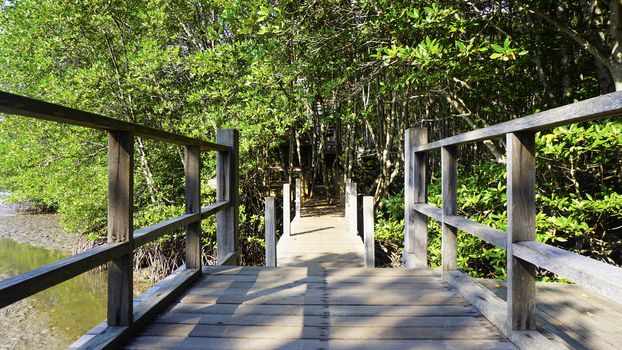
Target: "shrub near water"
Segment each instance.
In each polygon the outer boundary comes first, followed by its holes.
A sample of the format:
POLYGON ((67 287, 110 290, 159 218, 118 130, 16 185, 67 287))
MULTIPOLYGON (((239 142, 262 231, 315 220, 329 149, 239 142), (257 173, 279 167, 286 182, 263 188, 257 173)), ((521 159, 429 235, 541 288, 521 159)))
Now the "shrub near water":
MULTIPOLYGON (((621 179, 622 121, 604 121, 587 124, 556 128, 550 133, 537 135, 536 225, 538 241, 591 257, 612 264, 621 265, 622 190, 621 179)), ((458 204, 458 214, 497 229, 505 231, 507 227, 506 169, 504 164, 483 162, 472 165, 468 171, 464 166, 459 167, 458 204)), ((505 278, 506 256, 505 251, 463 232, 458 233, 458 266, 474 277, 505 278)), ((390 247, 401 247, 403 243, 403 193, 381 199, 383 210, 377 215, 376 234, 385 255, 394 253, 390 247)), ((428 253, 431 266, 440 266, 441 254, 441 237, 440 226, 435 220, 429 220, 429 242, 428 253)), ((435 173, 429 186, 428 202, 432 205, 441 207, 441 186, 440 175, 435 173)), ((540 277, 546 280, 555 277, 542 271, 540 277)))

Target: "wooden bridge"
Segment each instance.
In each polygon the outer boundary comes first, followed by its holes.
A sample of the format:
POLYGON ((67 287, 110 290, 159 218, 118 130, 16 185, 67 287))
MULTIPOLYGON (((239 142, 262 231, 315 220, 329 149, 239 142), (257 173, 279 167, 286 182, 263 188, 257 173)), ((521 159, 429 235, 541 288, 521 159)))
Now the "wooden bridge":
MULTIPOLYGON (((405 233, 404 266, 401 270, 357 267, 369 264, 373 219, 373 206, 365 200, 364 242, 353 232, 349 214, 344 218, 333 212, 319 218, 299 203, 292 222, 287 211, 283 233, 276 249, 274 197, 266 201, 267 263, 278 267, 236 267, 239 260, 238 131, 219 129, 215 144, 15 95, 0 92, 0 113, 20 115, 103 130, 109 134, 108 244, 0 282, 0 308, 104 264, 108 264, 108 319, 77 341, 71 348, 188 349, 490 349, 617 348, 621 343, 622 269, 535 241, 535 132, 563 125, 622 114, 622 93, 613 93, 430 143, 425 129, 405 130, 405 233), (140 230, 133 227, 133 146, 135 137, 149 138, 185 146, 186 214, 140 230), (508 229, 505 233, 456 215, 457 145, 500 137, 506 137, 507 155, 508 229), (135 249, 183 226, 186 231, 185 265, 136 299, 132 297, 132 257, 135 249), (457 230, 471 234, 508 251, 507 286, 479 283, 457 270, 457 230), (203 207, 200 198, 200 152, 217 151, 217 202, 203 207), (443 206, 439 209, 426 204, 426 166, 429 151, 441 150, 443 206), (217 217, 218 266, 201 266, 200 220, 214 213, 217 217), (436 271, 427 267, 427 222, 429 218, 442 223, 442 267, 436 271), (536 266, 550 271, 577 283, 553 289, 535 283, 536 266), (581 295, 582 303, 571 298, 581 295)), ((350 202, 345 212, 350 214, 355 206, 350 202)), ((348 192, 357 192, 351 183, 348 192)))

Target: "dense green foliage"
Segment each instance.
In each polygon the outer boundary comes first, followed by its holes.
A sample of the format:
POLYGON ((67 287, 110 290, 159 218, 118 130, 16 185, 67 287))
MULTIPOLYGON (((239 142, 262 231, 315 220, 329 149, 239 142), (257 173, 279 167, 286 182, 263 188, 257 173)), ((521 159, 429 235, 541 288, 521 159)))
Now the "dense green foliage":
MULTIPOLYGON (((233 127, 241 130, 242 222, 244 257, 247 264, 261 261, 262 198, 280 181, 288 181, 303 164, 300 145, 305 142, 312 144, 311 180, 335 191, 344 178, 353 178, 364 192, 378 198, 381 244, 387 257, 398 257, 402 234, 400 193, 403 181, 403 129, 410 127, 428 127, 431 140, 500 122, 622 88, 622 12, 618 1, 403 1, 373 0, 351 1, 258 1, 12 0, 0 10, 0 89, 208 140, 213 139, 217 128, 233 127), (334 162, 325 161, 326 129, 335 125, 340 134, 340 149, 334 162)), ((614 120, 556 129, 538 137, 538 239, 620 265, 621 192, 621 121, 614 120)), ((10 191, 16 200, 31 200, 57 208, 68 228, 100 237, 105 227, 106 139, 103 133, 16 117, 5 117, 0 123, 0 188, 10 191)), ((147 225, 181 213, 183 206, 183 159, 180 147, 138 139, 136 143, 136 226, 147 225)), ((460 213, 501 229, 505 226, 504 144, 496 141, 460 149, 460 213)), ((503 275, 504 255, 472 237, 460 236, 460 265, 477 275, 503 275)), ((214 177, 214 157, 204 156, 203 196, 206 203, 215 197, 206 180, 214 177)), ((182 243, 179 233, 161 241, 154 254, 171 255, 182 243)), ((207 255, 212 255, 214 224, 205 221, 207 255)), ((438 171, 433 162, 431 202, 438 204, 438 171)), ((434 228, 431 235, 432 262, 438 262, 439 239, 434 228)))

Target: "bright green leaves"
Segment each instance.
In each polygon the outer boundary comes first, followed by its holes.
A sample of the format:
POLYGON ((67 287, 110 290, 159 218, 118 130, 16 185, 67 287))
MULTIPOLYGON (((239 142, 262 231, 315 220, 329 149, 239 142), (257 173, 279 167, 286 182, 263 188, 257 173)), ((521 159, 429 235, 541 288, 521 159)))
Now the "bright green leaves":
POLYGON ((490 59, 499 59, 504 61, 515 60, 519 56, 523 56, 529 53, 527 50, 519 50, 518 48, 514 48, 510 47, 511 41, 509 37, 503 42, 503 46, 496 44, 491 44, 492 48, 495 52, 490 55, 490 59))

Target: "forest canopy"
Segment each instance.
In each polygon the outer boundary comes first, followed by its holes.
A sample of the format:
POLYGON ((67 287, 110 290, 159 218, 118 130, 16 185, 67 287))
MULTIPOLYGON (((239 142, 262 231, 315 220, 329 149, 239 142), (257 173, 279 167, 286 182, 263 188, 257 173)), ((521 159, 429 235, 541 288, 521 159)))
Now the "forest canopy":
MULTIPOLYGON (((405 128, 426 127, 434 140, 622 89, 622 3, 618 0, 542 1, 484 0, 418 1, 368 0, 238 1, 160 0, 5 0, 0 10, 0 89, 189 136, 213 141, 217 128, 239 128, 241 145, 242 242, 246 264, 261 263, 263 197, 306 171, 310 190, 337 198, 344 179, 355 179, 362 193, 375 196, 378 208, 377 233, 383 265, 398 264, 403 235, 403 140, 405 128), (327 152, 335 134, 339 142, 335 152, 327 152)), ((622 120, 612 119, 560 128, 537 135, 538 240, 618 265, 622 265, 622 120)), ((95 239, 106 234, 106 139, 103 133, 19 117, 4 116, 0 121, 0 189, 11 192, 13 200, 29 200, 59 211, 66 227, 95 239)), ((135 226, 146 226, 183 212, 183 148, 136 138, 135 226)), ((489 142, 459 148, 459 213, 497 228, 506 228, 504 143, 489 142)), ((505 253, 475 238, 460 235, 459 265, 477 276, 504 276, 505 253)), ((440 204, 438 157, 432 156, 430 203, 440 204)), ((180 235, 170 235, 148 248, 157 253, 170 252, 183 243, 180 235)), ((206 181, 214 177, 215 159, 205 156, 203 194, 208 202, 215 194, 206 181)), ((432 225, 430 250, 433 264, 439 262, 440 236, 432 225)), ((214 223, 203 223, 207 258, 214 247, 214 223)))

